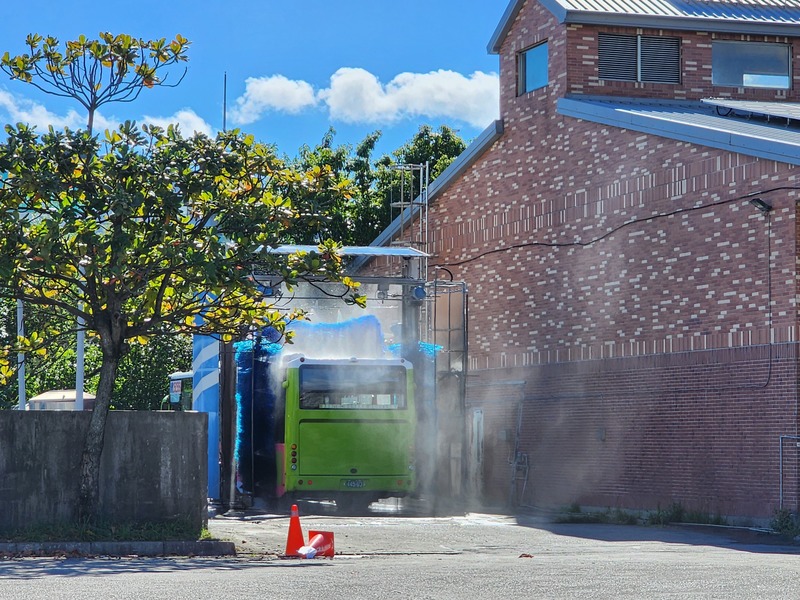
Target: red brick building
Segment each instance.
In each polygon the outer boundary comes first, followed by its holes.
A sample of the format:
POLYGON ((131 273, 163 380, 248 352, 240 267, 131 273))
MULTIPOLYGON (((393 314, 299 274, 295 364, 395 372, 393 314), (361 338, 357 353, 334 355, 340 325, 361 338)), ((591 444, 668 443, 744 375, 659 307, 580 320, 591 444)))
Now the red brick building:
MULTIPOLYGON (((469 369, 465 405, 470 465, 478 491, 486 502, 515 501, 534 506, 578 505, 650 510, 679 503, 684 509, 733 517, 769 518, 780 507, 798 509, 798 200, 800 193, 800 4, 795 0, 746 1, 512 0, 488 47, 500 57, 500 117, 429 190, 427 217, 430 280, 446 269, 469 287, 469 369)), ((399 233, 395 225, 377 241, 384 244, 399 233)))

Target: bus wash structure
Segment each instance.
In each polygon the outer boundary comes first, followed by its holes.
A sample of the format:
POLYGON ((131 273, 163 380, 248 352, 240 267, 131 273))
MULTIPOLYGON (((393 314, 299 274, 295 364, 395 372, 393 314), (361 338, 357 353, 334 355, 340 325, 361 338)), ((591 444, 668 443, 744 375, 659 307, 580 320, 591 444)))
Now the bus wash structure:
MULTIPOLYGON (((265 292, 280 310, 303 309, 310 321, 294 321, 295 338, 284 350, 284 340, 251 329, 239 342, 230 343, 213 336, 194 336, 192 409, 208 413, 208 498, 222 510, 244 508, 263 498, 298 496, 287 476, 279 486, 278 438, 284 435, 284 459, 298 458, 298 471, 309 464, 300 462, 309 446, 286 440, 286 424, 276 430, 276 420, 284 417, 285 389, 286 373, 274 373, 287 367, 289 355, 333 364, 354 359, 359 368, 370 373, 369 360, 395 361, 404 365, 409 386, 405 393, 406 409, 373 409, 371 420, 392 410, 394 420, 407 417, 414 434, 413 475, 408 477, 410 459, 404 459, 404 479, 396 468, 386 472, 395 476, 393 487, 377 490, 378 481, 364 475, 371 467, 350 466, 337 481, 365 493, 356 497, 416 494, 449 502, 463 497, 467 455, 463 401, 466 378, 466 288, 459 282, 420 279, 419 253, 412 248, 343 248, 343 255, 373 256, 376 251, 402 257, 408 267, 396 275, 360 277, 361 291, 367 298, 367 309, 344 305, 337 284, 323 281, 301 282, 291 288, 265 274, 259 281, 265 292), (296 457, 291 457, 292 443, 298 444, 296 457), (241 393, 252 386, 254 394, 241 393), (247 357, 247 343, 254 352, 247 357), (270 370, 260 367, 269 362, 270 370)), ((355 408, 320 408, 317 419, 333 418, 355 408)), ((308 475, 296 484, 308 490, 308 475)), ((349 449, 336 450, 346 459, 349 449)), ((312 486, 320 485, 312 475, 312 486)))

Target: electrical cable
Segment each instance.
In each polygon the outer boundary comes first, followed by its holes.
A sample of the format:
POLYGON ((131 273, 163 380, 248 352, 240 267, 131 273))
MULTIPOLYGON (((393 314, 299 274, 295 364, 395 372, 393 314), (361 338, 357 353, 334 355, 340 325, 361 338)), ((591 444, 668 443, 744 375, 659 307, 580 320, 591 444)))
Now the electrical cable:
POLYGON ((669 212, 632 219, 617 226, 597 237, 585 242, 578 241, 566 242, 527 242, 494 249, 460 261, 443 263, 437 267, 455 267, 473 262, 490 255, 507 251, 532 247, 549 247, 553 248, 570 247, 586 247, 608 238, 615 233, 632 225, 644 222, 648 222, 681 214, 729 204, 781 190, 800 190, 800 186, 781 186, 728 199, 674 210, 669 212))

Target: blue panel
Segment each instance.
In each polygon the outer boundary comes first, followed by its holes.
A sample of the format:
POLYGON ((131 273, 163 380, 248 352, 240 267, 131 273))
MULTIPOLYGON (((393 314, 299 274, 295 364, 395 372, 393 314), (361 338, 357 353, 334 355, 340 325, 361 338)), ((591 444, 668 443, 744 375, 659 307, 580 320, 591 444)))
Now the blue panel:
POLYGON ((193 410, 208 413, 208 497, 214 499, 221 499, 220 478, 220 425, 219 421, 220 403, 219 380, 219 340, 213 337, 195 335, 193 339, 193 410))

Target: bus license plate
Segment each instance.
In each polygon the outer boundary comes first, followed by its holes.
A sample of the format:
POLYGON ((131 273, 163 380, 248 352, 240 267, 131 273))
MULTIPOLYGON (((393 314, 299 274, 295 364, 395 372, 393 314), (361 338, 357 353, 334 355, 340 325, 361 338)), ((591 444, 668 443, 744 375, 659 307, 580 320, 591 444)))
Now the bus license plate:
POLYGON ((341 481, 343 482, 344 487, 349 488, 357 489, 366 487, 368 481, 361 479, 345 479, 341 481))

